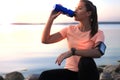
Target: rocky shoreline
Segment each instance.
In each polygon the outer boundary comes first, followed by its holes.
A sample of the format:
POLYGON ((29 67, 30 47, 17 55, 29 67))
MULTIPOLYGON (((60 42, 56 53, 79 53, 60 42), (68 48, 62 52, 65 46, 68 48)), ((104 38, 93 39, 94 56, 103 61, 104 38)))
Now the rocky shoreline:
POLYGON ((100 73, 100 80, 120 80, 120 64, 118 65, 109 65, 103 66, 99 66, 98 69, 100 73))
MULTIPOLYGON (((116 65, 104 65, 98 66, 98 68, 100 75, 100 80, 120 80, 120 64, 116 65)), ((0 76, 0 80, 38 80, 39 74, 32 74, 28 76, 25 78, 22 73, 18 72, 19 71, 15 71, 13 72, 7 73, 3 79, 3 76, 0 76)))

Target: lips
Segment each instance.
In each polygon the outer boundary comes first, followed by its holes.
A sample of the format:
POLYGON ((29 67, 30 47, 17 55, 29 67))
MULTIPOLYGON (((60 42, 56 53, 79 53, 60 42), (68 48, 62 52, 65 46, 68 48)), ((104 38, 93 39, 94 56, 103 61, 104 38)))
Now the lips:
POLYGON ((75 18, 77 13, 75 12, 74 12, 74 16, 75 18))

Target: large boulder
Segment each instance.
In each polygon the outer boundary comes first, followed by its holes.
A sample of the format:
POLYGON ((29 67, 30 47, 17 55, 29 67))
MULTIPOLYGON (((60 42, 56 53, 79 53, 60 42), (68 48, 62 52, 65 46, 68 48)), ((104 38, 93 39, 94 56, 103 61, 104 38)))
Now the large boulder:
POLYGON ((102 74, 101 72, 100 79, 101 80, 113 80, 113 79, 110 73, 104 72, 102 74))
POLYGON ((1 76, 0 75, 0 80, 4 80, 5 79, 1 76))
POLYGON ((108 65, 104 67, 103 71, 100 75, 100 80, 120 80, 120 65, 108 65))
POLYGON ((118 66, 119 65, 108 65, 105 67, 104 68, 103 72, 111 73, 115 71, 118 66))
POLYGON ((12 72, 5 75, 5 80, 24 80, 24 76, 19 72, 15 71, 16 72, 12 72))

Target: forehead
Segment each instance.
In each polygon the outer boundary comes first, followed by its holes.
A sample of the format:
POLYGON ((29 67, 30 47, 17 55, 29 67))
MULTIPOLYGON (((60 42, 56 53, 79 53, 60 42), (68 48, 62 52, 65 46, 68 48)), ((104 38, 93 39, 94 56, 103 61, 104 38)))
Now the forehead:
POLYGON ((85 7, 85 2, 81 1, 78 3, 78 7, 85 7))

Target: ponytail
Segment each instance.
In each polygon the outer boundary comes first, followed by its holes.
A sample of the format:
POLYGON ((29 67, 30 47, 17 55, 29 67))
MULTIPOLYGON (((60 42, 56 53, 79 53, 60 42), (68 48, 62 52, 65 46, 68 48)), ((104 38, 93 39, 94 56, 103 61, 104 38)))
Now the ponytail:
POLYGON ((91 25, 91 31, 90 36, 93 37, 98 31, 98 23, 97 10, 96 6, 94 5, 93 4, 91 1, 87 0, 80 0, 86 3, 85 4, 87 11, 91 11, 91 17, 90 15, 91 25))

